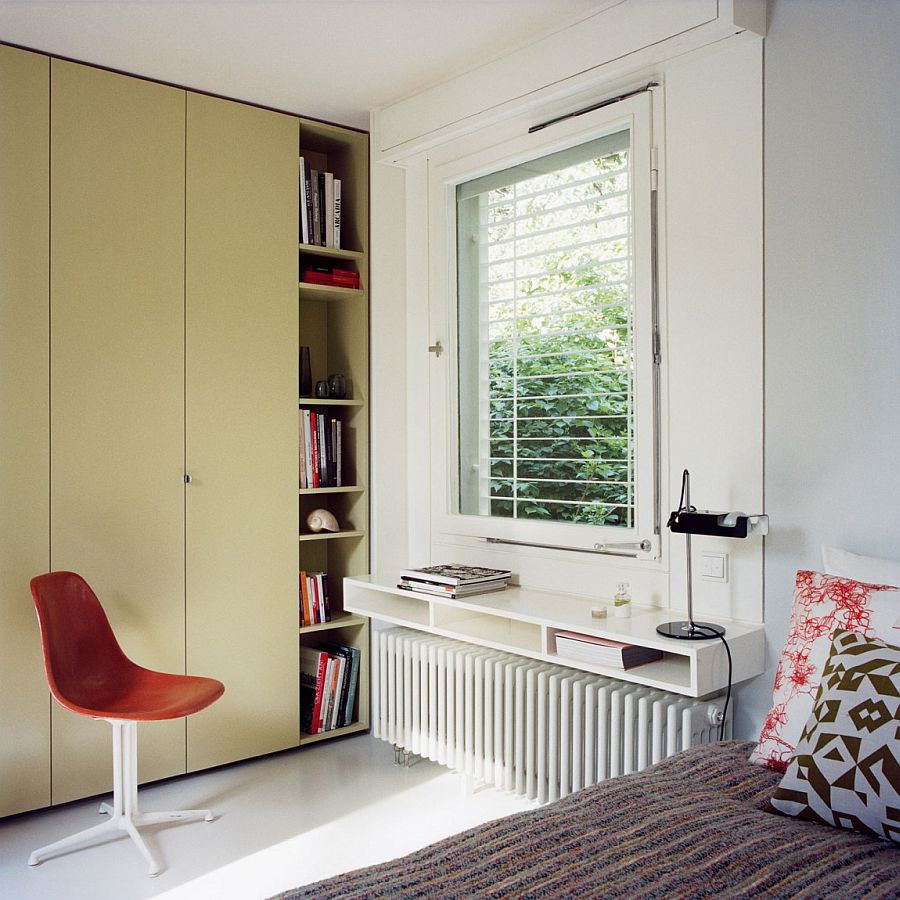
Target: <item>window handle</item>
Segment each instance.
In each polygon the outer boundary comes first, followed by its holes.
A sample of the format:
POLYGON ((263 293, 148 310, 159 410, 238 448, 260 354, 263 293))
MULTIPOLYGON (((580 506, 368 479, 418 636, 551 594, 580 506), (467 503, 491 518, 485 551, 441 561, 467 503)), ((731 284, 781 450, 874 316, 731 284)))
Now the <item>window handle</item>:
POLYGON ((599 552, 614 552, 636 550, 647 552, 651 551, 652 545, 648 539, 644 539, 638 542, 604 543, 595 543, 594 549, 599 552))
POLYGON ((444 351, 443 345, 439 339, 436 342, 428 347, 428 352, 433 353, 438 359, 444 351))

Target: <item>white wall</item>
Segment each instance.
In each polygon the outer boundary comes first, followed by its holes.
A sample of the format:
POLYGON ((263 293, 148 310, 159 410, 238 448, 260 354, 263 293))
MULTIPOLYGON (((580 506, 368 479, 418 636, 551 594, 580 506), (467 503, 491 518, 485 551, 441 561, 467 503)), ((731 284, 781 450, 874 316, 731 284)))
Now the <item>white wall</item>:
POLYGON ((372 443, 371 473, 372 531, 372 557, 384 571, 395 571, 407 565, 408 527, 406 473, 408 466, 408 444, 405 439, 407 406, 406 398, 405 365, 407 337, 405 305, 406 277, 404 258, 396 252, 396 246, 405 233, 405 171, 396 167, 374 166, 371 175, 371 265, 370 280, 375 287, 370 312, 371 367, 370 398, 372 424, 377 433, 372 443))
MULTIPOLYGON (((763 511, 762 41, 746 36, 717 38, 712 45, 666 57, 634 71, 631 78, 658 76, 663 79, 665 120, 658 136, 661 152, 663 302, 665 319, 664 516, 677 504, 682 467, 692 469, 695 503, 703 508, 763 511)), ((587 600, 612 595, 616 580, 631 580, 635 601, 684 608, 684 539, 664 532, 664 565, 644 569, 582 554, 477 546, 428 534, 428 367, 437 364, 425 348, 434 335, 428 324, 425 158, 407 154, 403 184, 378 161, 373 166, 373 232, 390 227, 391 239, 380 236, 373 257, 373 335, 382 334, 390 351, 373 346, 373 389, 376 500, 374 504, 375 568, 384 573, 437 556, 510 567, 529 585, 583 594, 587 600), (405 358, 389 323, 405 328, 405 358), (405 190, 405 208, 398 207, 396 190, 405 190), (405 468, 389 463, 392 458, 405 461, 405 468)), ((695 540, 695 602, 698 613, 761 621, 763 582, 761 541, 695 540), (731 581, 722 587, 699 579, 698 554, 708 548, 731 554, 731 581)), ((592 72, 589 86, 594 98, 606 96, 626 77, 621 59, 616 61, 615 80, 605 87, 592 72)), ((584 106, 586 80, 574 77, 572 93, 584 106)), ((555 103, 564 92, 559 84, 552 84, 555 103)), ((543 58, 536 52, 533 65, 540 66, 543 58)))
POLYGON ((766 547, 765 577, 769 675, 739 691, 740 721, 760 722, 768 708, 774 660, 784 640, 795 572, 799 568, 821 569, 820 542, 836 545, 861 553, 900 559, 900 271, 900 112, 896 91, 900 80, 900 4, 889 0, 770 0, 769 32, 765 44, 766 504, 773 525, 766 547))

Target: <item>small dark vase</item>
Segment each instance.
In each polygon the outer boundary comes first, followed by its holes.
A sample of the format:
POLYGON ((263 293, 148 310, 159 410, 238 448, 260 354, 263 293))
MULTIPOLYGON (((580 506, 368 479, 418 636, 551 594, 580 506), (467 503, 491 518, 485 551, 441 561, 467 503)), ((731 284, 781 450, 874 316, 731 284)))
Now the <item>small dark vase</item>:
POLYGON ((344 399, 346 396, 346 377, 342 374, 337 373, 330 375, 328 380, 329 396, 334 399, 344 399))
POLYGON ((312 395, 312 381, 310 357, 310 350, 308 346, 300 346, 299 374, 299 395, 302 397, 307 397, 312 395))

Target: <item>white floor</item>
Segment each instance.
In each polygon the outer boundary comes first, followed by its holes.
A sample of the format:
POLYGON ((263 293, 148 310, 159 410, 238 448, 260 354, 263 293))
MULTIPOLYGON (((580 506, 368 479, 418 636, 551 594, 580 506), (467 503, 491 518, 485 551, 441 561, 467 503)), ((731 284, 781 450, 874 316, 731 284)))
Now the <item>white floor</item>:
POLYGON ((31 869, 26 864, 30 851, 97 822, 97 802, 91 801, 0 820, 0 896, 6 900, 63 900, 70 898, 122 900, 156 897, 174 900, 190 898, 264 898, 283 890, 401 855, 473 825, 530 807, 526 800, 490 789, 467 792, 462 778, 431 762, 419 761, 407 768, 396 766, 391 746, 364 735, 342 739, 144 788, 140 796, 143 809, 213 808, 217 821, 153 827, 142 830, 164 869, 158 877, 150 878, 136 847, 125 835, 106 844, 50 859, 31 869))

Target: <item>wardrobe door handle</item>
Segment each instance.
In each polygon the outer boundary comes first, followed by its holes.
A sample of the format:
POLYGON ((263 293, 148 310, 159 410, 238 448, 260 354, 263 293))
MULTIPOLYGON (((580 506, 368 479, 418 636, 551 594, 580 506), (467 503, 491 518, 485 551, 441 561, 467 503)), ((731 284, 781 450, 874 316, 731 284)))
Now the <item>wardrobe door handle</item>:
POLYGON ((185 484, 191 484, 192 482, 192 475, 189 473, 185 473, 183 477, 183 480, 185 484))

